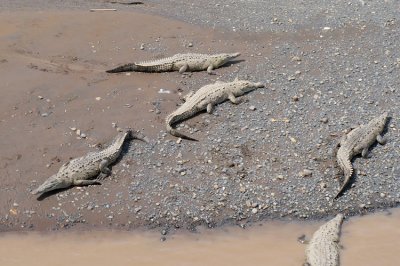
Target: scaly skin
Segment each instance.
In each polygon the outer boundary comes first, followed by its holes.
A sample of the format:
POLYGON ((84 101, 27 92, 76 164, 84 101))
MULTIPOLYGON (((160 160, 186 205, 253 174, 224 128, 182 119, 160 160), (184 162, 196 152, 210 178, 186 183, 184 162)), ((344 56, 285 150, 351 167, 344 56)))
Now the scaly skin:
POLYGON ((212 74, 212 70, 217 68, 225 64, 229 61, 239 56, 241 53, 226 53, 210 55, 206 54, 199 54, 190 53, 186 54, 177 54, 171 57, 161 59, 129 64, 123 65, 114 69, 108 70, 105 72, 110 73, 114 73, 131 71, 142 72, 160 72, 179 71, 179 73, 208 70, 206 71, 210 74, 212 74))
POLYGON ((193 116, 197 113, 203 110, 207 110, 208 114, 212 112, 214 106, 228 99, 235 104, 240 102, 235 98, 255 89, 264 87, 264 85, 260 83, 255 83, 244 80, 238 80, 237 78, 232 82, 218 82, 204 86, 194 93, 194 92, 189 93, 185 98, 185 103, 179 107, 176 111, 167 116, 166 121, 167 130, 171 135, 182 138, 195 141, 197 140, 183 134, 172 128, 172 125, 180 121, 184 120, 193 116))
POLYGON ((339 247, 338 243, 340 239, 340 233, 341 227, 344 217, 342 214, 338 214, 336 217, 331 220, 320 227, 313 235, 306 249, 307 264, 313 266, 339 266, 340 264, 339 247))
POLYGON ((92 152, 89 153, 85 156, 73 159, 61 166, 58 172, 47 179, 45 182, 32 192, 32 194, 39 194, 58 189, 74 186, 100 184, 100 180, 104 178, 111 173, 110 169, 107 167, 111 164, 114 163, 121 153, 123 144, 127 138, 136 138, 146 142, 149 142, 145 136, 138 132, 134 132, 130 130, 127 130, 117 135, 110 146, 100 151, 92 152), (97 177, 96 180, 92 178, 97 177))
POLYGON ((337 160, 338 164, 344 173, 344 181, 341 187, 335 197, 336 198, 340 195, 348 183, 353 173, 353 169, 351 161, 354 156, 361 154, 364 158, 367 157, 369 147, 377 140, 380 144, 385 144, 385 141, 381 134, 384 129, 388 115, 388 113, 386 112, 381 115, 373 119, 366 125, 361 125, 354 129, 344 136, 340 142, 340 147, 337 153, 337 160))

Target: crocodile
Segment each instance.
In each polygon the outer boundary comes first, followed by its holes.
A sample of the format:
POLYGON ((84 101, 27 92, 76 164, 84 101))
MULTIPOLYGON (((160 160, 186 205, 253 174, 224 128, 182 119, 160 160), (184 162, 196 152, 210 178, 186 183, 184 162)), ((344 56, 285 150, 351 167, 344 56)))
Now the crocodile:
POLYGON ((339 190, 334 198, 336 198, 342 193, 344 189, 347 185, 353 173, 353 167, 351 161, 353 157, 361 153, 362 157, 366 158, 368 154, 368 151, 371 145, 376 141, 381 144, 385 144, 386 140, 381 134, 383 132, 386 122, 388 116, 388 112, 384 112, 384 113, 377 117, 373 119, 368 123, 364 125, 361 125, 352 130, 346 135, 344 135, 340 142, 340 147, 338 150, 336 155, 338 164, 344 173, 344 181, 339 190))
POLYGON ((340 232, 342 223, 344 218, 343 214, 337 214, 336 217, 321 226, 313 235, 306 249, 306 265, 317 266, 336 266, 340 265, 340 258, 339 254, 340 248, 338 243, 340 239, 340 232))
POLYGON ((35 195, 58 189, 65 188, 72 186, 76 186, 101 184, 101 180, 108 176, 112 171, 107 167, 116 161, 122 150, 123 143, 129 138, 130 139, 137 138, 149 144, 149 141, 147 137, 142 134, 142 133, 130 130, 126 130, 123 132, 119 133, 108 147, 100 151, 90 152, 85 156, 73 159, 61 166, 58 172, 50 177, 36 189, 31 192, 35 195))
POLYGON ((185 139, 196 141, 197 140, 183 134, 172 128, 172 125, 178 122, 189 118, 201 111, 206 109, 207 113, 212 113, 214 106, 229 99, 232 103, 237 104, 240 102, 236 97, 244 94, 255 89, 265 87, 261 82, 256 83, 249 81, 236 79, 232 82, 224 82, 218 81, 215 83, 204 86, 195 92, 191 91, 184 97, 185 103, 183 104, 176 110, 166 117, 166 124, 167 130, 171 135, 185 139))
POLYGON ((110 70, 105 71, 108 73, 113 73, 133 71, 138 72, 162 72, 179 71, 179 73, 208 70, 206 71, 210 74, 214 74, 212 70, 217 68, 225 64, 231 60, 239 56, 241 53, 227 53, 215 54, 211 55, 207 54, 187 53, 189 54, 177 54, 170 57, 159 59, 135 63, 126 64, 110 70))

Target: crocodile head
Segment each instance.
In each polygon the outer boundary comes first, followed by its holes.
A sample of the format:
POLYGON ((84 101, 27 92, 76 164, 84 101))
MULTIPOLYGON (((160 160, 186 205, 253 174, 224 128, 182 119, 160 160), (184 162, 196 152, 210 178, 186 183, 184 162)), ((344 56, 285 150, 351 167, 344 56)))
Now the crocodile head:
POLYGON ((256 89, 266 87, 260 82, 253 82, 246 80, 239 80, 237 77, 234 81, 235 84, 233 88, 234 91, 233 92, 234 94, 239 96, 256 89))
POLYGON ((241 53, 221 53, 223 54, 218 54, 213 57, 214 61, 215 61, 213 65, 215 68, 219 67, 225 64, 231 60, 241 55, 239 54, 241 53))
POLYGON ((388 112, 384 112, 379 116, 374 118, 369 124, 373 125, 376 129, 377 130, 382 131, 384 128, 388 119, 389 114, 388 112))
POLYGON ((55 174, 47 179, 45 182, 36 189, 31 192, 33 195, 40 194, 54 190, 68 187, 71 185, 66 183, 58 174, 55 174))

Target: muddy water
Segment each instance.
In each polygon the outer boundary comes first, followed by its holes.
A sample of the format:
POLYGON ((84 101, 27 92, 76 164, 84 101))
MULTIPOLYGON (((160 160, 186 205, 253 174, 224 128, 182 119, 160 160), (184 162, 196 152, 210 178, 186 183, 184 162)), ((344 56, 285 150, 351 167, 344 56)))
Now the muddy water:
MULTIPOLYGON (((149 233, 127 232, 98 232, 43 234, 34 233, 20 234, 12 234, 8 233, 0 237, 0 265, 83 265, 201 265, 299 265, 303 262, 305 245, 301 244, 296 240, 298 236, 305 234, 309 237, 322 223, 302 223, 270 222, 246 230, 235 228, 228 228, 216 230, 207 230, 194 234, 187 234, 181 233, 168 237, 164 243, 160 241, 160 235, 155 232, 149 233)), ((341 253, 342 265, 399 265, 400 239, 400 210, 395 210, 390 213, 383 213, 357 218, 346 219, 342 229, 341 245, 344 247, 341 253)))

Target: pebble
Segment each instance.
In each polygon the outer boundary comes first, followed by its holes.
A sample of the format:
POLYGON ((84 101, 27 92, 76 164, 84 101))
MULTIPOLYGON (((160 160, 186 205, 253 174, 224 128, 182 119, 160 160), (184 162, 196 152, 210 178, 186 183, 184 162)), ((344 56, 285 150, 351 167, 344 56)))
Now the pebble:
POLYGON ((312 171, 308 169, 304 169, 298 174, 302 177, 310 176, 312 175, 312 171))
POLYGON ((259 211, 258 210, 257 208, 253 208, 252 211, 253 214, 255 214, 259 211))
POLYGON ((50 114, 46 113, 42 113, 41 115, 42 117, 46 117, 50 114))
POLYGON ((42 96, 38 96, 38 98, 42 100, 43 99, 45 98, 42 96))
POLYGON ((188 47, 193 47, 193 43, 190 42, 188 45, 188 47))
POLYGON ((257 108, 254 106, 252 105, 248 108, 252 111, 255 111, 257 108))
POLYGON ((328 122, 328 118, 325 117, 321 119, 321 123, 322 122, 326 124, 328 122))
POLYGON ((145 49, 144 45, 146 44, 142 43, 140 46, 140 50, 144 50, 145 49))

